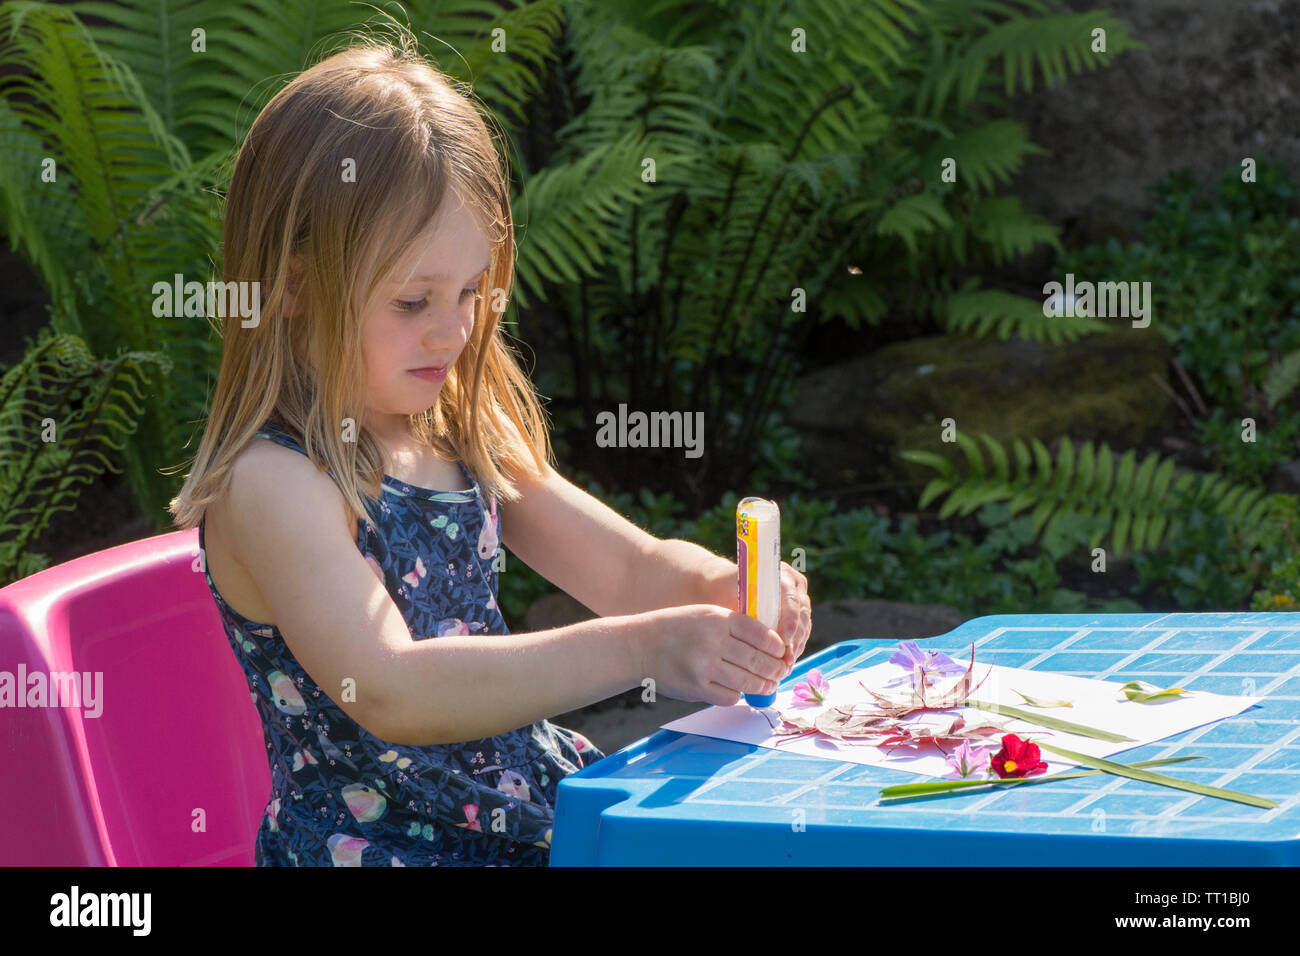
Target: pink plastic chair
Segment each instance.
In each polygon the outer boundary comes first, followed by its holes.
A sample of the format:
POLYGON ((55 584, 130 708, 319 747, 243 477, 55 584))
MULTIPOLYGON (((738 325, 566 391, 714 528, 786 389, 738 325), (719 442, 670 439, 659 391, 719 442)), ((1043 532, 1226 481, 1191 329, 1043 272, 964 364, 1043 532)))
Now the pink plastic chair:
POLYGON ((253 865, 253 843, 271 786, 260 722, 198 564, 198 534, 192 529, 137 541, 64 563, 0 589, 0 668, 18 681, 20 672, 99 672, 99 715, 83 696, 82 706, 0 706, 0 787, 7 798, 0 814, 0 866, 108 866, 253 865))

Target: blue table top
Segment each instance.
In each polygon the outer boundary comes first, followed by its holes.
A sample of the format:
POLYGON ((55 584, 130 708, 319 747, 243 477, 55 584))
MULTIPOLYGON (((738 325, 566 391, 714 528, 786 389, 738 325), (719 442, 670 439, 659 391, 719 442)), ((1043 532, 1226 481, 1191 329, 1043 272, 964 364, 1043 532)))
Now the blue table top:
MULTIPOLYGON (((560 781, 550 865, 938 865, 1203 866, 1300 864, 1300 613, 1237 613, 998 615, 974 618, 948 634, 918 641, 922 649, 967 654, 973 641, 977 661, 1122 682, 1138 678, 1158 685, 1264 698, 1241 714, 1111 756, 1122 763, 1193 754, 1206 758, 1154 769, 1170 775, 1275 800, 1277 808, 1258 808, 1108 774, 882 805, 877 798, 882 787, 931 779, 919 775, 662 730, 560 781)), ((816 666, 829 678, 883 662, 898 645, 895 640, 851 640, 798 662, 785 687, 816 666)))

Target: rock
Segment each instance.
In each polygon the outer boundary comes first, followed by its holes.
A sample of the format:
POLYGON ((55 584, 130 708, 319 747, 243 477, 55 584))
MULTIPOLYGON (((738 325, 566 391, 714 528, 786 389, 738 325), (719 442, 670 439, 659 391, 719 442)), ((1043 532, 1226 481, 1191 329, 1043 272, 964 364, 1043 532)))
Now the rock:
MULTIPOLYGON (((1200 179, 1216 179, 1247 156, 1277 158, 1294 170, 1300 167, 1300 137, 1288 116, 1296 85, 1296 41, 1300 28, 1300 11, 1295 4, 1268 0, 1117 0, 1103 5, 1147 46, 1115 55, 1110 66, 1070 76, 1062 82, 1046 86, 1037 70, 1033 93, 1019 92, 1007 101, 1007 116, 1025 122, 1031 139, 1049 152, 1030 156, 1007 189, 1055 224, 1064 224, 1067 248, 1116 236, 1125 239, 1140 228, 1154 201, 1148 186, 1172 170, 1187 169, 1200 179)), ((1066 6, 1077 14, 1098 6, 1087 0, 1068 0, 1066 6)))
POLYGON ((1057 345, 1019 340, 976 339, 957 335, 923 337, 889 344, 866 356, 811 373, 794 383, 797 391, 786 420, 802 434, 803 471, 828 495, 843 487, 872 482, 922 483, 935 476, 934 469, 900 460, 897 452, 910 448, 934 451, 949 458, 963 475, 970 469, 959 445, 940 441, 942 419, 952 418, 961 432, 972 437, 982 430, 1000 442, 1012 460, 1011 439, 1035 436, 1047 445, 1065 435, 1077 446, 1085 439, 1108 443, 1114 453, 1138 447, 1161 431, 1179 432, 1177 408, 1151 378, 1151 372, 1165 378, 1170 349, 1158 330, 1131 328, 1124 319, 1115 329, 1057 345))

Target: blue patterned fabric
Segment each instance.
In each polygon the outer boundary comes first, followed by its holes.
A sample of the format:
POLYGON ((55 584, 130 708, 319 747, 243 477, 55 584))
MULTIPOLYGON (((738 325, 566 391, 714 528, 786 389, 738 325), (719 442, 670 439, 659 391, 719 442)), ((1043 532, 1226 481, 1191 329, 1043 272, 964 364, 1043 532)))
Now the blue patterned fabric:
MULTIPOLYGON (((273 786, 254 844, 256 865, 324 866, 544 865, 548 864, 558 779, 606 756, 584 736, 545 720, 489 738, 447 745, 409 746, 384 742, 359 725, 303 670, 273 624, 249 621, 224 602, 208 573, 204 556, 202 566, 236 658, 244 672, 263 727, 273 786)), ((366 501, 370 521, 357 520, 357 546, 400 610, 415 641, 442 636, 509 633, 496 601, 494 558, 501 546, 496 497, 485 503, 480 485, 459 462, 471 490, 436 491, 410 486, 385 475, 379 502, 366 501)), ((278 423, 270 420, 257 435, 305 454, 300 444, 278 423)))

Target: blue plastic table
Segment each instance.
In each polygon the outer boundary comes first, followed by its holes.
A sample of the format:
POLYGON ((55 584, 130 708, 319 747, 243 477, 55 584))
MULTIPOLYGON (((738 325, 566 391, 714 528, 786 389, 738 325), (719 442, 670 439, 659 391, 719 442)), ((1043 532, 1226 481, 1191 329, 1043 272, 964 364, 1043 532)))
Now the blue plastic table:
MULTIPOLYGON (((663 730, 560 781, 550 865, 941 865, 1203 866, 1300 864, 1300 613, 990 615, 969 621, 950 633, 918 642, 924 650, 940 650, 960 659, 975 644, 976 660, 1026 668, 1122 682, 1133 679, 1265 700, 1236 716, 1115 755, 1123 763, 1196 753, 1206 758, 1156 769, 1174 776, 1276 800, 1278 807, 1263 809, 1102 773, 1070 780, 881 805, 877 793, 885 786, 934 778, 663 730)), ((786 686, 816 666, 829 678, 885 661, 897 645, 893 640, 849 640, 798 663, 786 686)))

